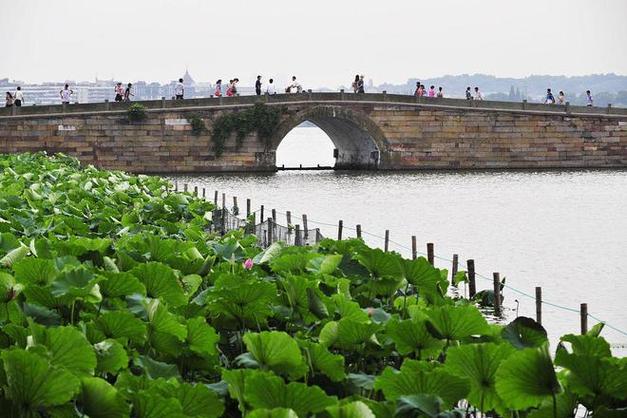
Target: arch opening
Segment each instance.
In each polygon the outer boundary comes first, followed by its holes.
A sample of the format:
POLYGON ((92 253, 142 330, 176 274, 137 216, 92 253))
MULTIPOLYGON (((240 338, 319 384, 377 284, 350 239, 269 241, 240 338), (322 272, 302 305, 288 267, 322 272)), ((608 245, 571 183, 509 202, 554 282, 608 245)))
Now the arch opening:
POLYGON ((293 128, 281 141, 276 150, 276 165, 279 169, 286 168, 332 168, 335 163, 334 153, 335 145, 327 134, 315 124, 305 120, 304 122, 293 128))
POLYGON ((284 161, 282 142, 287 138, 286 149, 292 148, 291 154, 298 156, 298 152, 307 152, 308 147, 317 146, 317 150, 311 154, 322 156, 322 161, 328 161, 328 155, 324 156, 328 149, 329 139, 332 144, 333 169, 377 169, 381 161, 382 152, 386 142, 379 128, 370 119, 359 112, 340 107, 330 106, 318 106, 297 113, 282 123, 275 140, 275 159, 277 167, 288 166, 284 161), (319 138, 299 147, 293 141, 293 137, 306 136, 308 132, 310 135, 317 134, 319 138), (324 133, 328 139, 326 142, 320 131, 324 133), (303 129, 313 129, 313 131, 303 131, 303 129), (312 128, 311 124, 319 129, 312 128), (309 127, 305 128, 302 123, 309 127), (293 129, 297 132, 292 134, 293 129))

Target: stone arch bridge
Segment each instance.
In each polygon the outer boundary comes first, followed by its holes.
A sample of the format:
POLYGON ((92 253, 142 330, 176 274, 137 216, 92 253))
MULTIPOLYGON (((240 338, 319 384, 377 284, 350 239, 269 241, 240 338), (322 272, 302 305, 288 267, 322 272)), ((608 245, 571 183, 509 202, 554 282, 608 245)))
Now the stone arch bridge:
POLYGON ((104 103, 22 107, 0 110, 0 153, 9 153, 45 150, 50 153, 61 152, 78 157, 81 161, 104 168, 146 173, 195 173, 229 171, 276 171, 275 153, 279 144, 289 131, 305 121, 313 122, 325 132, 335 144, 336 169, 379 169, 388 170, 433 169, 548 168, 594 168, 627 167, 627 109, 566 106, 454 99, 420 98, 404 95, 376 94, 310 93, 303 94, 196 99, 143 101, 147 116, 143 122, 129 122, 127 118, 128 103, 104 103), (215 155, 211 135, 212 123, 222 114, 249 108, 259 102, 281 108, 281 118, 271 142, 262 142, 252 133, 238 147, 234 137, 227 140, 222 156, 215 155), (194 135, 189 121, 193 116, 200 117, 208 129, 199 135, 194 135))

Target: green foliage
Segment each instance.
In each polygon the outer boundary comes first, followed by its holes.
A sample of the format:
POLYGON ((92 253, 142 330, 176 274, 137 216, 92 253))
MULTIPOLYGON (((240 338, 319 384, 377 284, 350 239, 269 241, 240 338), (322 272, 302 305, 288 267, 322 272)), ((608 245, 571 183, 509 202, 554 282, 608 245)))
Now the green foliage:
POLYGON ((79 166, 74 158, 25 154, 0 158, 0 415, 10 417, 146 417, 155 418, 280 417, 340 417, 347 418, 404 417, 459 418, 462 403, 486 416, 525 416, 531 418, 568 418, 576 405, 584 405, 596 418, 623 416, 627 390, 627 360, 612 356, 609 344, 599 335, 603 325, 593 327, 585 336, 567 335, 561 338, 553 364, 548 351, 546 331, 533 320, 521 317, 506 325, 489 324, 473 303, 447 297, 446 270, 437 269, 423 259, 405 260, 399 255, 368 248, 361 240, 323 241, 317 246, 293 248, 279 242, 264 251, 255 246, 256 238, 237 231, 222 237, 211 234, 208 213, 214 206, 184 193, 171 193, 165 180, 79 166), (252 270, 241 266, 248 257, 254 260, 252 270))
POLYGON ((202 134, 206 129, 205 123, 204 122, 200 116, 193 114, 195 115, 190 115, 187 119, 191 126, 192 132, 193 135, 198 136, 202 134))
POLYGON ((212 134, 213 148, 217 157, 223 154, 226 141, 235 133, 236 137, 237 149, 241 146, 245 137, 255 131, 260 141, 264 143, 266 147, 270 147, 270 142, 279 124, 282 111, 277 108, 258 103, 254 107, 239 111, 225 113, 213 121, 212 134))
POLYGON ((128 108, 127 113, 127 117, 130 122, 136 122, 145 120, 147 117, 146 113, 145 106, 139 103, 132 103, 128 108))

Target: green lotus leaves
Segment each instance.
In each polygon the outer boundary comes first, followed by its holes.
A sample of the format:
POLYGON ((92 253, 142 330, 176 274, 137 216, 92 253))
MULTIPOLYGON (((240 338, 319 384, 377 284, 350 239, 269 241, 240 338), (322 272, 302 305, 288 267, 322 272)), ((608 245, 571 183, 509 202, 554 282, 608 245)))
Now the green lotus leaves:
POLYGON ((92 375, 97 363, 96 355, 92 346, 81 332, 72 327, 55 327, 45 330, 46 338, 41 343, 45 345, 49 354, 49 360, 52 365, 63 368, 78 375, 92 375))
POLYGON ((90 418, 124 418, 130 416, 130 406, 119 392, 105 380, 91 377, 82 378, 81 385, 81 391, 79 400, 83 410, 90 418))
POLYGON ((271 332, 265 331, 260 333, 247 333, 243 338, 246 347, 260 368, 264 369, 268 369, 280 374, 286 374, 295 379, 303 376, 306 372, 307 366, 296 341, 286 333, 273 331, 271 332))
POLYGON ((107 339, 95 344, 94 345, 94 349, 97 359, 97 364, 96 368, 99 373, 106 373, 115 374, 121 370, 127 368, 129 360, 127 353, 123 345, 116 340, 112 339, 107 339))
POLYGON ((433 337, 426 327, 426 322, 424 319, 414 318, 407 320, 400 320, 394 317, 386 324, 386 334, 393 340, 397 350, 402 355, 407 355, 414 352, 418 359, 438 356, 444 346, 444 342, 433 337))
POLYGON ((318 413, 333 405, 337 402, 337 398, 326 395, 324 391, 319 387, 315 386, 309 386, 303 383, 294 382, 287 384, 279 377, 260 373, 253 373, 245 378, 245 399, 252 407, 269 409, 280 408, 292 409, 299 417, 303 417, 307 416, 311 413, 318 413))
POLYGON ((135 317, 132 313, 123 311, 106 312, 94 321, 94 326, 96 330, 102 333, 103 339, 108 338, 118 339, 122 338, 126 338, 137 343, 141 343, 146 339, 147 333, 146 325, 139 319, 135 317))
POLYGON ((402 396, 422 394, 429 394, 436 395, 444 401, 445 406, 451 406, 460 399, 465 398, 469 392, 469 385, 466 379, 458 377, 442 368, 429 363, 412 360, 405 360, 399 371, 387 366, 381 375, 376 378, 374 388, 382 391, 387 400, 397 400, 402 396))
POLYGON ((264 325, 268 317, 273 314, 271 307, 276 298, 277 289, 275 284, 263 281, 251 279, 243 280, 229 274, 217 277, 214 287, 206 294, 207 306, 213 317, 225 327, 234 328, 240 328, 244 326, 254 329, 258 326, 264 325))
POLYGON ((177 278, 173 269, 166 265, 159 262, 149 262, 149 263, 138 265, 130 271, 145 287, 147 296, 154 298, 159 298, 173 306, 179 306, 187 303, 187 297, 184 292, 182 285, 177 278))
POLYGON ((80 380, 70 372, 52 367, 47 360, 34 353, 20 349, 2 351, 1 356, 6 377, 6 396, 11 400, 13 405, 34 414, 41 407, 61 405, 71 400, 80 390, 80 380))
POLYGON ((523 317, 518 317, 505 327, 502 331, 501 335, 503 339, 507 341, 513 346, 519 349, 534 347, 540 347, 548 342, 547 333, 545 329, 538 323, 531 318, 523 317))
POLYGON ((455 347, 448 350, 445 366, 447 370, 456 375, 468 379, 470 386, 470 391, 466 399, 481 411, 488 411, 493 410, 502 411, 507 410, 503 401, 496 392, 496 373, 503 360, 513 353, 514 349, 505 344, 485 343, 487 344, 472 344, 455 347))
POLYGON ((368 405, 361 401, 354 401, 343 405, 331 406, 326 409, 327 414, 332 418, 374 418, 376 417, 372 410, 368 406, 368 405))
POLYGON ((17 281, 25 285, 45 286, 50 284, 54 280, 58 273, 54 260, 28 257, 16 262, 12 267, 17 281))
POLYGON ((471 305, 459 305, 457 306, 450 306, 434 307, 427 313, 429 318, 426 324, 427 328, 432 335, 438 339, 453 340, 461 340, 468 337, 485 333, 489 330, 487 322, 478 309, 471 305))
POLYGON ((100 290, 103 296, 108 298, 121 297, 136 294, 146 295, 146 289, 139 279, 129 272, 107 272, 109 271, 101 273, 106 279, 99 282, 100 290))
POLYGON ((335 382, 340 382, 346 378, 344 357, 341 355, 331 353, 324 345, 304 340, 299 340, 298 343, 302 351, 308 365, 313 369, 312 372, 319 372, 325 375, 331 380, 335 382))
MULTIPOLYGON (((398 254, 370 248, 360 239, 337 241, 326 239, 314 246, 290 247, 280 241, 263 250, 256 246, 257 238, 241 230, 218 234, 211 222, 214 205, 187 193, 174 193, 168 180, 80 166, 77 160, 63 155, 23 154, 0 157, 0 415, 9 417, 202 418, 241 416, 248 418, 387 418, 402 417, 457 418, 464 414, 455 407, 466 404, 477 415, 538 418, 568 418, 581 405, 595 418, 624 417, 627 390, 627 359, 612 356, 609 342, 599 336, 604 324, 594 325, 586 335, 563 335, 552 363, 545 329, 530 318, 519 317, 506 325, 488 323, 472 302, 447 295, 447 271, 436 268, 423 258, 407 261, 398 254)), ((455 285, 468 278, 463 271, 454 278, 455 285)))
POLYGON ((499 396, 510 409, 522 410, 537 406, 548 398, 556 396, 561 390, 548 350, 547 344, 539 348, 527 348, 511 354, 508 358, 503 360, 496 374, 496 389, 499 396))

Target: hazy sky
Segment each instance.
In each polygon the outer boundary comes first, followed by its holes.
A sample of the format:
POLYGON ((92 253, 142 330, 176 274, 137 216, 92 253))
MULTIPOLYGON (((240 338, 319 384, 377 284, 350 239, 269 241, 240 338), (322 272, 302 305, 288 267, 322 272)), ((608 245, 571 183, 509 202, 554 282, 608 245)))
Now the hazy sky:
POLYGON ((386 81, 398 83, 413 77, 427 78, 446 74, 479 73, 518 77, 534 74, 575 75, 613 72, 627 75, 627 0, 361 0, 232 0, 223 2, 191 0, 0 0, 0 76, 30 82, 114 78, 121 81, 147 80, 164 82, 180 77, 187 67, 196 80, 207 81, 238 76, 244 84, 251 84, 255 75, 274 76, 282 86, 292 74, 297 75, 305 87, 348 85, 355 73, 363 73, 377 84, 386 81))

